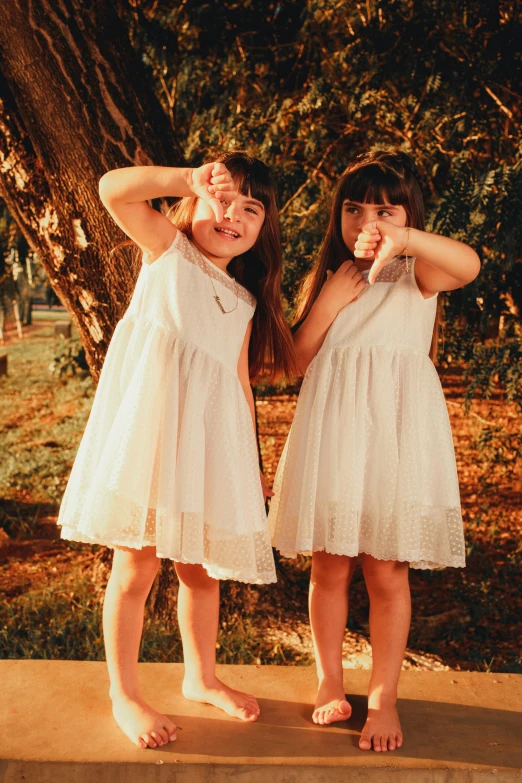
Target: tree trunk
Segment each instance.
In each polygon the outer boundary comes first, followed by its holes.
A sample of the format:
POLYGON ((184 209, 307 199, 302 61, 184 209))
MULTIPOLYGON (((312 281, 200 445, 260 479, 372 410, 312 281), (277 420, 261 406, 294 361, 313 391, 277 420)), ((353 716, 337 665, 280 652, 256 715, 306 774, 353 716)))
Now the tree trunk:
POLYGON ((98 200, 98 180, 110 168, 137 164, 174 165, 182 163, 172 157, 175 146, 169 122, 154 94, 152 80, 130 44, 125 26, 111 3, 100 0, 10 0, 0 3, 0 69, 5 79, 0 80, 0 193, 32 248, 37 252, 57 293, 68 309, 77 328, 94 378, 98 377, 115 324, 128 304, 137 272, 137 259, 128 251, 109 252, 123 237, 98 200))

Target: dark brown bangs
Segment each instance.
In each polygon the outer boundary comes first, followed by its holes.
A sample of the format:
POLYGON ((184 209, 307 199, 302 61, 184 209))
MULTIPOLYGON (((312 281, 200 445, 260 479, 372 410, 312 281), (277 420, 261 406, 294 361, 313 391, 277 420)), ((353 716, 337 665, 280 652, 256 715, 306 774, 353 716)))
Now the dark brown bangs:
POLYGON ((226 165, 232 176, 239 192, 243 195, 260 201, 267 211, 274 201, 274 188, 268 167, 259 160, 245 153, 229 152, 219 158, 226 165))
POLYGON ((409 202, 409 195, 404 177, 400 177, 397 173, 388 167, 385 169, 377 164, 371 164, 357 168, 352 172, 348 174, 342 188, 342 200, 348 200, 359 203, 399 205, 406 206, 409 202))

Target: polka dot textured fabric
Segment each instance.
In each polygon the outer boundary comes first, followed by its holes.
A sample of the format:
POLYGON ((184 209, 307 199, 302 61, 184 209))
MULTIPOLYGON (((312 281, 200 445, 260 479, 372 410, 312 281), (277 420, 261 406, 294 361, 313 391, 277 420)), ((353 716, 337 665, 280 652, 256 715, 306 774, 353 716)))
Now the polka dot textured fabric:
POLYGON ((436 297, 424 299, 415 280, 414 259, 396 258, 382 270, 373 286, 367 286, 357 300, 341 310, 305 376, 292 425, 277 471, 269 518, 273 545, 288 557, 323 550, 335 554, 355 556, 363 551, 378 559, 408 561, 412 567, 425 569, 465 565, 465 553, 456 464, 448 414, 438 375, 428 355, 436 311, 436 297))
POLYGON ((202 564, 212 577, 254 583, 272 583, 276 577, 259 474, 257 447, 250 412, 236 369, 247 326, 254 313, 255 301, 251 294, 205 258, 183 233, 178 232, 170 248, 158 260, 142 267, 128 311, 117 326, 108 351, 92 409, 58 515, 64 539, 134 548, 154 545, 158 556, 181 562, 202 564), (225 309, 232 311, 224 315, 216 304, 210 276, 225 309))

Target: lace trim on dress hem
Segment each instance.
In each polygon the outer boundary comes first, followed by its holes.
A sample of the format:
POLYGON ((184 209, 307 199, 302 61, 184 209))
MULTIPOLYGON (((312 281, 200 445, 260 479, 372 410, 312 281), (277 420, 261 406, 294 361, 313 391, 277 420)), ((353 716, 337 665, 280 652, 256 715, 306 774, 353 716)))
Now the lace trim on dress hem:
POLYGON ((448 558, 447 562, 443 563, 431 560, 429 558, 416 556, 417 557, 399 557, 395 555, 379 555, 361 548, 358 552, 335 551, 322 547, 317 547, 304 550, 302 549, 297 550, 283 545, 273 545, 282 556, 291 559, 295 558, 298 553, 304 556, 310 556, 315 552, 325 552, 336 555, 351 557, 356 557, 361 554, 367 554, 378 560, 390 560, 398 562, 408 562, 412 568, 420 570, 436 570, 448 567, 465 568, 465 560, 462 558, 448 558))
POLYGON ((178 249, 188 261, 201 269, 206 274, 218 281, 232 292, 237 293, 238 297, 244 301, 252 307, 256 307, 256 299, 249 291, 236 280, 221 270, 201 253, 183 232, 178 230, 178 249))
MULTIPOLYGON (((185 564, 202 565, 205 569, 210 577, 219 580, 237 581, 246 584, 268 584, 277 582, 277 578, 270 575, 251 577, 240 577, 233 575, 227 570, 200 560, 194 560, 186 558, 180 558, 175 560, 166 554, 156 552, 156 556, 160 559, 168 559, 185 564)), ((138 544, 133 541, 109 541, 98 539, 92 539, 88 536, 76 530, 62 528, 62 538, 68 540, 91 545, 96 545, 105 546, 112 549, 119 547, 140 550, 148 546, 155 546, 155 536, 150 537, 144 536, 142 544, 138 544)))

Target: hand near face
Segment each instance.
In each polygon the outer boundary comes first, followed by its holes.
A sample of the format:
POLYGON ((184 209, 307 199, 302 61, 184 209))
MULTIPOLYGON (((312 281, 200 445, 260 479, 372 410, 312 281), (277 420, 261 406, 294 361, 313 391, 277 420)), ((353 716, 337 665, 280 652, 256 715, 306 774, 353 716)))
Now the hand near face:
POLYGON ((224 163, 220 162, 212 162, 195 169, 192 172, 192 190, 199 198, 210 206, 215 216, 217 224, 222 223, 224 215, 224 208, 222 201, 229 203, 235 200, 238 196, 236 186, 230 173, 224 163))
POLYGON ((355 244, 354 254, 356 258, 374 261, 369 273, 368 282, 373 284, 381 270, 395 257, 403 251, 407 241, 407 235, 406 228, 384 220, 373 220, 363 226, 355 244))
POLYGON ((351 261, 345 261, 340 266, 338 270, 334 273, 329 269, 327 273, 327 279, 322 288, 319 296, 323 304, 336 315, 341 309, 356 299, 365 288, 366 284, 356 265, 351 261))

